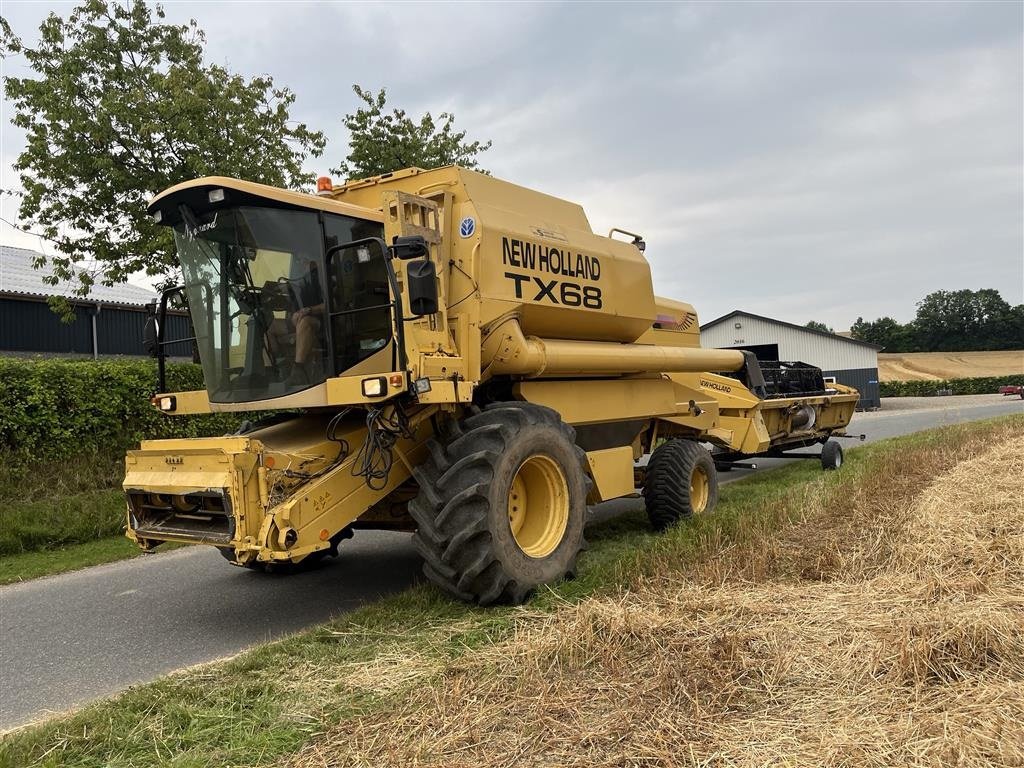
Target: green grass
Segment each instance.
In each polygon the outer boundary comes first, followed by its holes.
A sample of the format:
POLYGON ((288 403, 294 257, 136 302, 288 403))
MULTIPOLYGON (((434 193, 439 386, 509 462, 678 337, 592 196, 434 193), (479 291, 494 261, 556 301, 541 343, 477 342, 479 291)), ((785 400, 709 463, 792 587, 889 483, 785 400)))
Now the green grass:
MULTIPOLYGON (((70 768, 148 766, 266 766, 295 751, 325 729, 348 718, 382 710, 400 701, 409 688, 380 692, 347 683, 348 676, 378 659, 419 657, 439 670, 409 685, 428 685, 442 674, 443 665, 471 650, 506 638, 529 611, 551 611, 589 596, 615 592, 634 579, 663 570, 665 562, 683 565, 730 543, 753 540, 801 516, 801 500, 808 493, 853 494, 862 480, 890 473, 918 449, 929 450, 969 439, 978 441, 1007 423, 1024 430, 1024 417, 1011 417, 968 425, 958 425, 873 444, 849 453, 842 472, 823 473, 814 462, 799 462, 723 486, 716 514, 699 518, 659 536, 650 533, 640 509, 588 530, 589 549, 581 559, 578 577, 540 592, 526 608, 481 609, 453 602, 426 585, 410 589, 292 637, 250 650, 231 660, 164 678, 61 718, 7 735, 0 743, 0 766, 66 766, 70 768)), ((258 621, 260 606, 252 605, 254 621, 258 621)))
POLYGON ((88 451, 70 460, 25 461, 0 450, 0 461, 6 470, 0 474, 0 584, 10 583, 126 558, 138 553, 122 535, 125 522, 125 502, 120 486, 123 474, 123 452, 112 448, 106 452, 88 451))
POLYGON ((71 458, 51 459, 28 459, 22 455, 0 447, 0 459, 3 463, 4 472, 0 474, 0 503, 16 502, 53 501, 75 494, 102 489, 113 489, 119 487, 124 475, 124 446, 112 445, 103 450, 83 450, 71 458))
POLYGON ((125 525, 125 497, 120 489, 81 492, 58 500, 0 502, 0 517, 3 521, 0 531, 0 556, 59 549, 72 544, 80 544, 114 536, 122 532, 125 525))
POLYGON ((123 536, 114 536, 52 550, 33 551, 0 557, 0 585, 30 580, 44 576, 53 575, 92 566, 131 558, 142 554, 138 546, 123 536))

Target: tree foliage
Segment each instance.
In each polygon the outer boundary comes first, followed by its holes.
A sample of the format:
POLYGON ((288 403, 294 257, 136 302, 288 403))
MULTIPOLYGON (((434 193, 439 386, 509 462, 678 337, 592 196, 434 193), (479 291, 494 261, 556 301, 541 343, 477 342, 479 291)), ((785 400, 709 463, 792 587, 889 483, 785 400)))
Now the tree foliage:
POLYGON ((805 327, 812 330, 829 333, 834 333, 834 330, 826 324, 819 321, 811 320, 806 323, 805 327))
POLYGON ((938 351, 955 351, 1017 349, 1024 347, 1024 305, 1010 306, 994 288, 975 291, 965 289, 956 291, 935 291, 917 303, 916 317, 910 324, 901 324, 891 317, 885 317, 869 322, 860 317, 850 328, 854 338, 880 345, 890 352, 938 351))
POLYGON ((903 326, 894 319, 888 316, 869 322, 859 316, 850 328, 853 338, 880 346, 889 352, 899 352, 910 351, 913 344, 909 330, 909 326, 903 326))
POLYGON ((280 186, 296 187, 312 181, 301 169, 306 155, 320 156, 325 144, 323 134, 288 119, 295 95, 266 76, 249 79, 203 61, 204 36, 194 19, 184 26, 165 23, 163 8, 135 0, 124 4, 87 0, 64 19, 53 12, 41 23, 39 43, 34 47, 23 44, 4 23, 2 31, 2 54, 24 56, 34 76, 4 78, 5 91, 15 110, 13 123, 27 131, 27 145, 15 162, 24 190, 19 213, 22 223, 53 242, 58 255, 50 257, 50 283, 77 279, 79 292, 86 294, 96 278, 111 285, 142 269, 151 275, 167 274, 176 268, 171 232, 151 222, 144 211, 149 196, 179 182, 207 175, 227 175, 280 186), (84 261, 95 262, 88 271, 77 268, 84 261))
POLYGON ((355 84, 353 90, 365 106, 344 117, 344 123, 350 133, 349 154, 339 167, 331 169, 331 173, 349 179, 365 178, 414 166, 429 169, 453 164, 480 170, 476 156, 492 147, 490 141, 466 141, 466 131, 456 131, 454 125, 455 117, 450 113, 441 113, 436 119, 428 112, 415 121, 404 110, 396 108, 388 111, 385 88, 375 94, 355 84))
POLYGON ((1014 310, 995 289, 977 290, 937 291, 925 297, 917 306, 917 313, 914 323, 917 346, 944 351, 962 351, 976 349, 1004 349, 1024 346, 1024 329, 1020 322, 1020 312, 1024 307, 1018 307, 1015 323, 1014 310))

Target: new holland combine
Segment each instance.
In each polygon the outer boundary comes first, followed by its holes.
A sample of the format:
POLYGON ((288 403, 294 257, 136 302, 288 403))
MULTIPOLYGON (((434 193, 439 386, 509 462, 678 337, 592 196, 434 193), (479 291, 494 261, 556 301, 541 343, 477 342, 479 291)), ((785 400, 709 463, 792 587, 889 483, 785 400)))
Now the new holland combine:
POLYGON ((315 196, 224 177, 203 178, 173 187, 150 201, 149 214, 174 232, 185 284, 164 294, 147 327, 147 342, 159 361, 160 385, 152 403, 167 415, 259 411, 234 436, 146 441, 126 457, 127 535, 147 551, 166 541, 213 545, 236 565, 262 569, 336 554, 339 543, 363 527, 411 531, 428 579, 459 598, 483 604, 523 601, 534 588, 573 572, 590 505, 643 491, 651 522, 658 530, 715 507, 718 473, 758 454, 777 455, 821 443, 824 466, 836 469, 843 455, 833 437, 843 435, 858 398, 856 390, 824 382, 820 370, 800 364, 760 364, 750 351, 701 349, 697 314, 689 304, 655 296, 642 237, 619 229, 597 236, 578 205, 455 166, 429 171, 410 169, 336 187, 321 178, 315 196), (163 372, 166 346, 164 315, 174 292, 186 297, 207 389, 167 393, 163 372))

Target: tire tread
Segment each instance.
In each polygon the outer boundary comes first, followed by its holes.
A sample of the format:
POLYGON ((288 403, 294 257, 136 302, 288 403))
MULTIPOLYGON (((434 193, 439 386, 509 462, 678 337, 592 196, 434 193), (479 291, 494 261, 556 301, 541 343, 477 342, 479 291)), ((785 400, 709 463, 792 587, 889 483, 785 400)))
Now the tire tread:
MULTIPOLYGON (((546 407, 522 402, 499 402, 480 409, 471 409, 464 419, 447 423, 441 435, 428 441, 428 459, 413 472, 420 489, 418 496, 409 504, 409 511, 419 529, 413 534, 414 547, 424 560, 423 572, 427 579, 459 599, 484 605, 523 602, 533 590, 529 586, 520 584, 505 571, 493 547, 488 524, 488 487, 494 474, 493 468, 507 446, 523 427, 533 424, 557 425, 568 442, 574 447, 584 479, 584 492, 589 495, 592 482, 586 471, 586 455, 575 443, 575 431, 562 421, 558 413, 546 407)), ((570 570, 575 571, 577 556, 586 544, 581 536, 579 549, 571 554, 570 570)))

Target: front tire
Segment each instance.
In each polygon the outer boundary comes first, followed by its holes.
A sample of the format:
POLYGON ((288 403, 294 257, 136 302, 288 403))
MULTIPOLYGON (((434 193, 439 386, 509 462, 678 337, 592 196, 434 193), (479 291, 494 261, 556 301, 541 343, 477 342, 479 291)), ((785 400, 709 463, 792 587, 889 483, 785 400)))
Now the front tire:
POLYGON ((718 481, 715 463, 710 453, 698 443, 684 439, 672 439, 656 448, 648 463, 644 487, 645 504, 652 527, 658 531, 663 531, 681 520, 712 511, 717 503, 718 491, 718 481))
POLYGON ((418 527, 412 541, 424 560, 423 573, 432 582, 461 600, 486 605, 497 603, 522 604, 538 585, 554 582, 574 572, 577 557, 584 544, 583 535, 589 479, 584 472, 585 454, 575 443, 575 432, 550 408, 519 402, 500 402, 470 416, 454 426, 443 444, 434 438, 428 443, 429 458, 413 472, 420 489, 408 508, 418 527))

